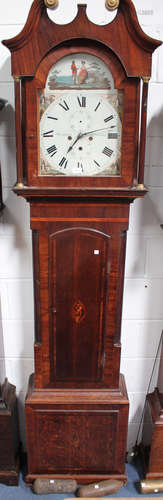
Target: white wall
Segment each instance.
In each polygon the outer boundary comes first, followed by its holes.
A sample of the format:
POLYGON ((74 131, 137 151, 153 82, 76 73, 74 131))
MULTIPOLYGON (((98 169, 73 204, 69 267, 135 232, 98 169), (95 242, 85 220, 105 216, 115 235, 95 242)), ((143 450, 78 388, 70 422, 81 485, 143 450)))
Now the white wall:
MULTIPOLYGON (((138 200, 131 206, 130 227, 128 234, 122 333, 122 357, 121 370, 125 375, 130 401, 130 413, 128 446, 131 447, 135 442, 147 387, 163 325, 163 233, 159 225, 163 222, 163 48, 161 47, 154 53, 152 79, 150 84, 148 114, 146 169, 146 183, 149 188, 149 193, 144 200, 138 200)), ((0 382, 4 377, 4 364, 8 380, 16 385, 19 403, 21 431, 23 443, 25 434, 24 429, 23 404, 29 375, 33 369, 33 299, 31 237, 29 226, 29 207, 27 202, 13 194, 11 189, 16 180, 14 108, 14 94, 13 83, 10 73, 10 55, 8 50, 0 44, 0 96, 8 100, 8 104, 0 116, 0 157, 2 166, 3 196, 6 207, 0 220, 0 286, 1 306, 0 351, 0 382)), ((0 39, 10 38, 19 33, 25 23, 32 0, 8 0, 7 5, 1 1, 0 26, 0 39)), ((134 0, 141 26, 149 35, 160 39, 163 38, 163 0, 134 0)), ((88 0, 88 15, 92 21, 98 24, 106 24, 114 15, 105 10, 105 0, 88 0)), ((58 9, 50 15, 60 24, 70 22, 76 14, 76 0, 60 0, 58 9)), ((151 386, 155 387, 155 380, 151 386)))

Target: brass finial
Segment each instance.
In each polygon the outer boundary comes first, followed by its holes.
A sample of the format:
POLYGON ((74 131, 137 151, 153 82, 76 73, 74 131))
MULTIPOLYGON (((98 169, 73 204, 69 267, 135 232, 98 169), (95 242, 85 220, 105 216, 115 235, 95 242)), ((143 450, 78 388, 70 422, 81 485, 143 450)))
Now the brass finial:
POLYGON ((139 184, 137 184, 136 189, 139 190, 143 190, 141 191, 145 190, 145 187, 143 183, 139 184))
POLYGON ((24 188, 24 184, 22 182, 18 182, 14 187, 17 189, 23 189, 24 188))
POLYGON ((106 0, 105 3, 107 9, 110 10, 114 10, 118 8, 119 6, 119 1, 121 0, 106 0))
POLYGON ((53 9, 57 7, 58 5, 58 0, 44 0, 45 6, 48 8, 53 9))
POLYGON ((150 76, 144 76, 142 77, 143 83, 148 83, 150 80, 150 76))
POLYGON ((21 80, 20 76, 14 75, 13 74, 13 78, 15 82, 20 82, 21 80))

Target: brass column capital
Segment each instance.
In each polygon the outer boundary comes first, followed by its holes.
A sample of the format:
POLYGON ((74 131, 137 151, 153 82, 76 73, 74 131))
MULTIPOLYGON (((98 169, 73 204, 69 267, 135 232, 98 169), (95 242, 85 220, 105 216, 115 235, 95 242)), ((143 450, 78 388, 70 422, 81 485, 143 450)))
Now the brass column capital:
POLYGON ((17 82, 21 81, 21 78, 19 76, 15 75, 13 75, 13 78, 15 82, 17 82))
POLYGON ((143 83, 149 83, 150 79, 150 77, 148 76, 142 76, 143 83))

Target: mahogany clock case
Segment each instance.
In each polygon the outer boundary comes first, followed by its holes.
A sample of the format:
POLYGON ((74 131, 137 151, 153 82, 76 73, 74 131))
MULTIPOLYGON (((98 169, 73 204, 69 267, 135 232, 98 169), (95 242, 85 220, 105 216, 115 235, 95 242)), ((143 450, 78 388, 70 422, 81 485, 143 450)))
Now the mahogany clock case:
POLYGON ((35 376, 30 382, 26 403, 26 425, 28 449, 28 474, 27 479, 30 483, 38 475, 64 475, 77 478, 79 482, 87 482, 97 478, 116 477, 125 480, 125 459, 128 419, 128 400, 123 376, 119 377, 120 357, 120 326, 122 301, 125 249, 129 204, 99 202, 82 200, 61 203, 44 199, 41 203, 37 201, 31 202, 31 226, 33 235, 35 310, 35 376), (34 442, 34 447, 29 444, 34 442))
POLYGON ((116 478, 126 482, 125 464, 126 442, 128 423, 128 399, 123 376, 120 376, 119 390, 65 389, 51 390, 36 389, 33 385, 33 375, 30 379, 26 405, 26 421, 28 452, 28 471, 27 480, 30 484, 38 477, 75 478, 79 483, 90 483, 98 480, 116 478))
POLYGON ((34 274, 35 308, 35 387, 39 388, 107 388, 118 389, 119 385, 120 351, 120 333, 125 253, 129 205, 124 203, 121 208, 121 203, 89 203, 85 201, 64 203, 45 201, 41 203, 31 202, 31 226, 33 233, 34 274))
MULTIPOLYGON (((30 202, 30 219, 33 238, 34 287, 35 303, 35 373, 30 379, 26 402, 26 422, 28 465, 27 481, 32 482, 36 476, 53 477, 75 477, 81 482, 91 482, 96 479, 114 477, 125 480, 125 459, 128 417, 128 400, 123 376, 119 374, 121 345, 120 340, 126 237, 129 219, 129 206, 135 198, 142 197, 147 191, 143 185, 147 94, 147 82, 150 76, 152 53, 161 44, 143 33, 138 23, 136 12, 131 0, 121 0, 115 20, 106 26, 97 26, 86 17, 86 5, 79 5, 76 19, 67 25, 57 25, 50 20, 43 0, 34 0, 25 26, 19 35, 4 43, 12 52, 12 73, 15 79, 17 158, 17 184, 13 190, 30 202), (112 74, 115 90, 123 96, 121 123, 122 127, 120 172, 116 175, 40 175, 40 100, 50 68, 68 55, 85 54, 99 58, 112 74), (141 131, 139 156, 139 109, 141 109, 141 131), (144 78, 142 100, 140 101, 140 78, 144 78)), ((51 133, 45 130, 44 137, 51 133)))

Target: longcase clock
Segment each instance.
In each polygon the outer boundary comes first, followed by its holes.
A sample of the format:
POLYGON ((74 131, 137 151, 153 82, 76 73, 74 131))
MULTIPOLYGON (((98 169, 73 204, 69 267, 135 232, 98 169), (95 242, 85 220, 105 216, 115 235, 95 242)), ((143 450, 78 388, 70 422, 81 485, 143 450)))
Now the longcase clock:
POLYGON ((128 227, 130 203, 136 198, 144 196, 146 190, 143 184, 147 92, 151 69, 151 56, 161 42, 153 40, 142 32, 131 0, 121 0, 114 21, 104 26, 96 26, 86 16, 86 5, 78 5, 78 15, 69 25, 57 25, 50 20, 43 0, 34 0, 25 26, 21 33, 11 40, 3 42, 12 52, 12 71, 15 81, 17 150, 17 163, 18 179, 13 191, 30 201, 30 219, 33 238, 34 289, 35 301, 35 372, 30 378, 25 407, 28 463, 27 481, 31 483, 36 477, 74 477, 81 483, 112 477, 125 480, 125 457, 128 422, 128 399, 124 378, 120 373, 120 359, 121 347, 120 338, 126 235, 128 227), (141 117, 141 135, 139 139, 139 123, 141 117))

